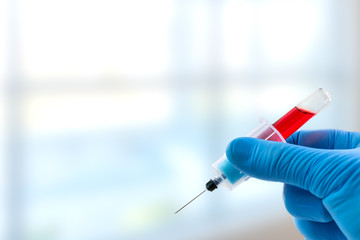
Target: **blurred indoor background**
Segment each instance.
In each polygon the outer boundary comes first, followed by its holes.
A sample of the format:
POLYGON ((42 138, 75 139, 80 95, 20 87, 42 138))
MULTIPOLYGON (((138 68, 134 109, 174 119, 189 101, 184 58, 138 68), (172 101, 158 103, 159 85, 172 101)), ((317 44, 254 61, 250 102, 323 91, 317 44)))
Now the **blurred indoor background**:
POLYGON ((303 127, 303 129, 336 128, 354 131, 360 131, 359 36, 360 3, 356 0, 68 0, 0 0, 0 154, 0 239, 13 240, 82 240, 155 239, 159 240, 232 239, 302 239, 282 204, 282 184, 252 179, 231 192, 225 189, 206 194, 175 216, 175 211, 202 190, 206 181, 213 176, 210 165, 223 154, 228 142, 251 131, 262 117, 272 122, 317 88, 324 87, 332 93, 333 101, 327 108, 303 127))

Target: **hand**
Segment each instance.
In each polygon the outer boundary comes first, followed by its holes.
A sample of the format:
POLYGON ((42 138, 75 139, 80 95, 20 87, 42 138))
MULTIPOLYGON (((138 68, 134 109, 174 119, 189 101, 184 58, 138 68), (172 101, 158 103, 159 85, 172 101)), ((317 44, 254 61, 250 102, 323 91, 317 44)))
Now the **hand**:
POLYGON ((317 131, 298 131, 287 139, 288 144, 252 138, 239 138, 232 141, 228 146, 226 154, 230 162, 249 176, 265 180, 284 182, 284 201, 287 209, 295 218, 295 223, 300 232, 307 238, 312 239, 360 239, 360 133, 331 130, 321 130, 317 131))

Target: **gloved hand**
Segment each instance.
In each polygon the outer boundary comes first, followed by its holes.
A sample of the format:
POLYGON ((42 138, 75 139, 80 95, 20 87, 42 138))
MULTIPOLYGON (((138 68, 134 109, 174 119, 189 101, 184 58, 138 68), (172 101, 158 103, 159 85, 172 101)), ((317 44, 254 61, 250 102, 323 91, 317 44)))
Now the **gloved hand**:
POLYGON ((295 133, 287 139, 288 144, 252 138, 239 138, 232 141, 227 147, 226 154, 230 162, 242 171, 252 177, 272 181, 284 182, 284 200, 286 208, 295 218, 295 223, 299 231, 308 239, 360 239, 360 133, 331 130, 321 130, 317 131, 301 131, 295 133))

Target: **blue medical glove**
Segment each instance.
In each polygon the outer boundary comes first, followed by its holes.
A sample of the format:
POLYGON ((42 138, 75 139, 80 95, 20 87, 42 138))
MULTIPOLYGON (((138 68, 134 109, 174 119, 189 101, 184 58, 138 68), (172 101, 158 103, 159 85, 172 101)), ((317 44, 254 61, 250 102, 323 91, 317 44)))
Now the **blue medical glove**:
POLYGON ((284 182, 284 200, 286 208, 295 218, 295 223, 300 232, 308 239, 360 239, 360 133, 331 130, 320 130, 318 131, 303 131, 297 132, 287 139, 287 143, 274 142, 251 138, 239 138, 232 141, 228 146, 226 154, 230 162, 242 171, 252 177, 272 181, 284 182))

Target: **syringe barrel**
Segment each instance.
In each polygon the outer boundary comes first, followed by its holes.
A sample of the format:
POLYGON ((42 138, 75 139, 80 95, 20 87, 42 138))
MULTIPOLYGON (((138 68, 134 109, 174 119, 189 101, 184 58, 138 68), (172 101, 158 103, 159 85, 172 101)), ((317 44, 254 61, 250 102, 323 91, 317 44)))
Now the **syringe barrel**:
MULTIPOLYGON (((285 139, 292 134, 327 105, 331 100, 331 95, 327 90, 320 88, 302 101, 272 125, 266 121, 262 120, 260 125, 246 136, 250 137, 279 142, 285 142, 285 139)), ((250 177, 246 175, 238 169, 227 159, 226 154, 224 154, 221 158, 212 164, 212 167, 216 174, 217 183, 226 187, 231 190, 250 177)))
POLYGON ((313 113, 316 114, 321 111, 324 107, 326 107, 331 100, 331 95, 327 90, 323 88, 320 88, 314 92, 298 104, 295 106, 301 109, 303 109, 313 113))
POLYGON ((297 130, 305 123, 314 116, 330 102, 331 98, 329 92, 324 89, 320 88, 312 94, 298 104, 292 109, 273 124, 273 125, 280 133, 285 139, 291 135, 297 130))

